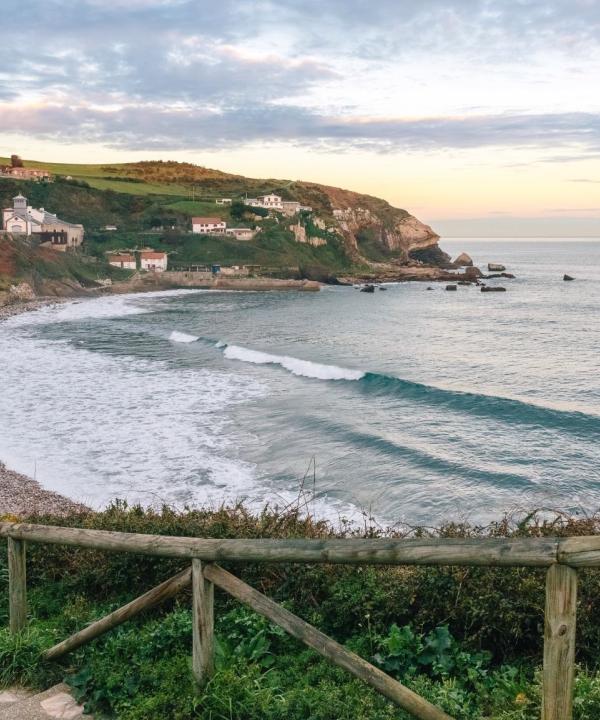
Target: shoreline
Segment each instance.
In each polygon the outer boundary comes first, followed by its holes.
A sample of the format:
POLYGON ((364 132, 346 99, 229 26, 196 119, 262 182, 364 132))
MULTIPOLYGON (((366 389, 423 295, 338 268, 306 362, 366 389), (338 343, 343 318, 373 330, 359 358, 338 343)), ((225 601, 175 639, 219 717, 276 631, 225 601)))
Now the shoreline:
POLYGON ((44 489, 37 481, 27 476, 7 468, 5 464, 0 461, 0 517, 17 517, 33 515, 48 515, 63 516, 74 513, 85 513, 90 512, 90 508, 56 492, 44 489))

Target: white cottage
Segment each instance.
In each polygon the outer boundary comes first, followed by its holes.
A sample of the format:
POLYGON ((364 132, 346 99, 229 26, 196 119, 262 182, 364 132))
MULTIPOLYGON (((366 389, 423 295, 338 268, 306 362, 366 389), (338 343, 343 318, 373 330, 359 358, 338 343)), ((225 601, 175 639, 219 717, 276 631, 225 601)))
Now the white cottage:
POLYGON ((165 252, 153 251, 142 251, 140 254, 140 266, 142 270, 157 272, 162 272, 167 270, 167 255, 165 252))
POLYGON ((226 222, 217 217, 192 217, 192 232, 198 234, 225 234, 226 230, 226 222))

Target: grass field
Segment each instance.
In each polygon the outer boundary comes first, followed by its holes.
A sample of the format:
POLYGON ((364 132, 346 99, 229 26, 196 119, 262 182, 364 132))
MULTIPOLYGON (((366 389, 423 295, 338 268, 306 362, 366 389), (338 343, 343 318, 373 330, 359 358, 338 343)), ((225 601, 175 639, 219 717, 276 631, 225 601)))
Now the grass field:
POLYGON ((191 189, 183 185, 175 184, 160 184, 141 182, 133 182, 126 179, 121 180, 112 178, 94 177, 82 175, 78 178, 88 183, 92 187, 102 190, 110 190, 121 193, 136 195, 169 195, 181 197, 190 197, 191 189))
POLYGON ((229 219, 230 215, 227 206, 221 206, 216 204, 214 200, 180 200, 167 204, 163 207, 194 216, 199 215, 219 217, 223 219, 229 219))

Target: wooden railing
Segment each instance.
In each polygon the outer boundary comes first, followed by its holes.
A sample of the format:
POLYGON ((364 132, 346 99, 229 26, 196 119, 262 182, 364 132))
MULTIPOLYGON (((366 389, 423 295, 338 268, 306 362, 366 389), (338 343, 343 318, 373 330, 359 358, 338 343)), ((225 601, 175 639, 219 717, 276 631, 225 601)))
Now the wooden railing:
POLYGON ((215 585, 282 628, 330 661, 345 669, 420 720, 451 720, 447 714, 380 670, 217 565, 218 561, 354 564, 486 566, 493 567, 523 566, 547 569, 543 670, 542 720, 572 720, 577 585, 577 567, 600 567, 600 536, 564 538, 468 539, 348 539, 340 540, 210 539, 149 535, 15 523, 0 523, 0 537, 8 538, 9 596, 10 631, 19 633, 27 624, 26 573, 26 542, 43 543, 188 559, 191 565, 153 589, 46 651, 46 659, 58 658, 177 593, 191 584, 193 617, 193 671, 197 681, 202 684, 214 672, 214 621, 213 598, 215 585))

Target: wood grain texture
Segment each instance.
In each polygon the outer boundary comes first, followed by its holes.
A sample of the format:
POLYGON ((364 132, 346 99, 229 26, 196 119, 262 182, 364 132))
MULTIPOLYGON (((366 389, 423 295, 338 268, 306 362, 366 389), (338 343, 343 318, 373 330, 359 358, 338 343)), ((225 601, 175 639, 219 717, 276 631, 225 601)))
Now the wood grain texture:
POLYGON ((576 619, 577 583, 577 572, 572 568, 562 565, 554 565, 547 571, 544 648, 542 720, 572 720, 576 619))
POLYGON ((537 566, 546 567, 556 562, 559 541, 551 538, 419 539, 281 539, 208 539, 150 535, 39 525, 0 523, 0 535, 33 542, 50 543, 92 548, 102 550, 185 558, 198 558, 206 562, 219 561, 324 563, 355 564, 520 566, 537 566))
POLYGON ((202 684, 208 680, 214 671, 214 584, 204 577, 203 570, 203 562, 197 559, 192 559, 192 592, 193 614, 193 648, 192 663, 194 676, 197 682, 202 684))
POLYGON ((127 621, 141 612, 154 606, 174 596, 191 583, 191 568, 187 568, 129 603, 125 605, 54 646, 44 653, 45 659, 56 659, 70 652, 127 621))
POLYGON ((218 566, 209 564, 204 570, 205 577, 243 603, 281 627, 293 636, 313 649, 328 660, 341 667, 371 686, 383 695, 420 720, 451 720, 450 716, 357 655, 353 653, 312 626, 218 566))
POLYGON ((600 567, 600 536, 581 536, 575 537, 563 538, 559 540, 558 563, 569 565, 573 567, 600 567))
POLYGON ((27 623, 27 599, 26 576, 26 550, 25 541, 9 538, 8 543, 9 600, 9 628, 11 633, 17 633, 26 627, 27 623))

